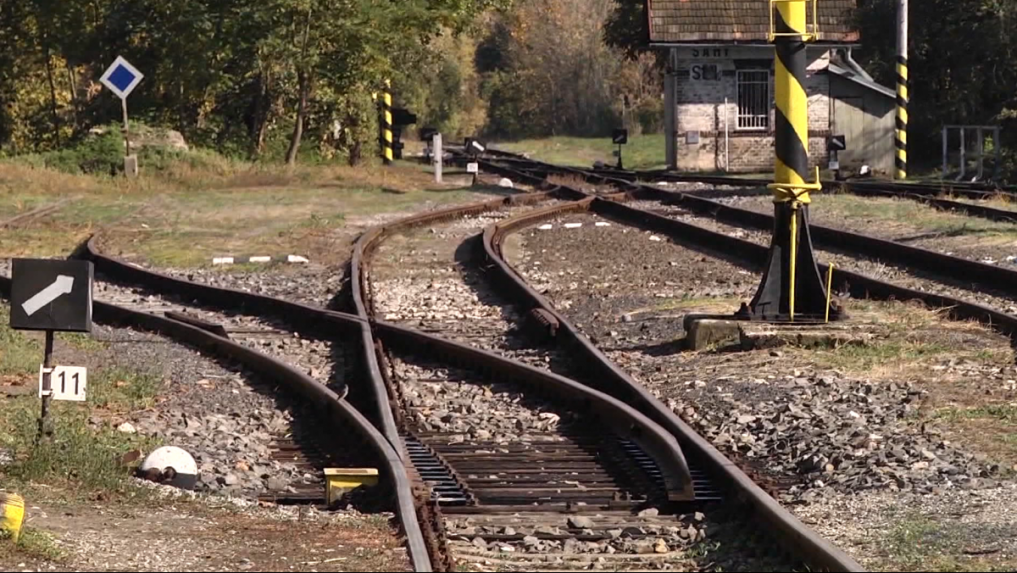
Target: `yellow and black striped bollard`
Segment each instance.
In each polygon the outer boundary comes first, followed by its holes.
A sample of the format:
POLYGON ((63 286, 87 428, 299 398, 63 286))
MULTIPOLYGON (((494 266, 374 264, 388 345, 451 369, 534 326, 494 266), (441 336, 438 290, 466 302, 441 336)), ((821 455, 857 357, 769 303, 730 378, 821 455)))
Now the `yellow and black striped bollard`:
POLYGON ((907 179, 907 142, 909 91, 908 44, 908 0, 899 0, 898 9, 897 55, 896 70, 897 78, 895 148, 895 179, 902 180, 907 179))
POLYGON ((774 73, 775 95, 775 182, 769 186, 774 196, 774 228, 768 263, 760 286, 748 309, 753 317, 773 321, 794 321, 797 314, 821 320, 826 316, 826 293, 814 256, 808 226, 808 206, 811 201, 809 192, 821 189, 817 167, 814 182, 809 183, 808 128, 808 100, 804 82, 806 77, 806 41, 812 37, 808 30, 807 0, 769 0, 773 25, 771 33, 776 53, 774 73))
POLYGON ((382 95, 382 151, 384 164, 388 165, 392 164, 394 156, 393 149, 393 123, 392 106, 391 83, 390 79, 385 81, 385 88, 382 95))

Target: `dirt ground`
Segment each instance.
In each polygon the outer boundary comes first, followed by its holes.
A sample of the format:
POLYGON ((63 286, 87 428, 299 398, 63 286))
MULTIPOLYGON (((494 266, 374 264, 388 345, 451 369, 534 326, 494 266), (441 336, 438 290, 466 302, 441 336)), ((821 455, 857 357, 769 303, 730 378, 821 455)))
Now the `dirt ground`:
POLYGON ((152 499, 141 503, 111 504, 58 501, 39 503, 27 499, 27 539, 18 550, 0 543, 0 569, 11 571, 116 571, 133 570, 156 571, 408 571, 406 552, 386 519, 341 513, 328 514, 291 507, 261 507, 257 505, 197 502, 186 498, 152 499))

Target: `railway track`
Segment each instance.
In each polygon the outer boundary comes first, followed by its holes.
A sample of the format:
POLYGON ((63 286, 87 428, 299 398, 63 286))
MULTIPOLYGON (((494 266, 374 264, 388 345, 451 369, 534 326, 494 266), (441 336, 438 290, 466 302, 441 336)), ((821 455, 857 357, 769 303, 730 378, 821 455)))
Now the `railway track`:
MULTIPOLYGON (((405 439, 415 466, 441 508, 455 563, 524 570, 583 567, 596 563, 625 570, 644 566, 686 568, 689 563, 683 549, 705 538, 705 524, 694 522, 694 516, 663 515, 658 508, 669 506, 669 493, 652 458, 633 441, 597 424, 590 413, 512 384, 511 380, 491 381, 483 374, 459 368, 450 368, 419 357, 388 352, 382 360, 403 406, 405 439)), ((576 368, 565 353, 528 342, 544 326, 530 318, 530 325, 483 283, 479 235, 488 224, 527 210, 519 205, 493 212, 428 223, 426 229, 408 230, 375 247, 367 272, 371 295, 366 305, 385 318, 471 344, 534 367, 574 376, 576 368)), ((702 503, 719 498, 705 479, 699 478, 696 498, 702 503)))
MULTIPOLYGON (((846 193, 869 197, 902 198, 921 202, 939 209, 996 221, 1017 222, 1017 211, 982 204, 987 200, 997 198, 1012 200, 1017 196, 1017 191, 1009 187, 966 185, 955 182, 944 182, 939 184, 921 183, 898 183, 885 181, 856 180, 852 181, 823 180, 823 191, 829 193, 846 193)), ((580 169, 586 174, 607 180, 622 181, 633 183, 697 183, 731 188, 725 194, 738 193, 737 189, 765 189, 771 180, 724 176, 685 174, 663 171, 635 171, 611 169, 580 169)), ((574 169, 536 163, 513 154, 502 152, 493 152, 499 161, 531 172, 560 173, 564 169, 574 169)), ((707 196, 711 193, 696 193, 701 196, 707 196)))
MULTIPOLYGON (((199 328, 228 339, 247 348, 264 353, 311 378, 339 396, 344 396, 348 390, 345 380, 353 374, 347 345, 314 338, 305 338, 292 331, 282 322, 216 310, 188 303, 177 297, 160 295, 140 288, 122 285, 106 280, 101 274, 96 277, 94 292, 95 299, 134 312, 163 317, 199 328)), ((326 467, 347 467, 368 456, 362 448, 338 442, 335 437, 315 430, 316 421, 301 419, 298 415, 287 428, 281 428, 273 435, 266 462, 273 464, 264 469, 266 482, 274 486, 256 494, 260 501, 289 504, 315 504, 326 507, 323 473, 326 467)), ((196 458, 200 467, 210 461, 196 458)), ((206 474, 205 479, 215 478, 206 474)))
MULTIPOLYGON (((920 300, 931 307, 946 309, 952 318, 978 320, 1009 336, 1017 334, 1017 316, 1009 310, 1017 290, 1017 272, 1007 268, 953 256, 866 235, 822 226, 809 225, 815 246, 837 254, 839 264, 848 260, 878 261, 895 265, 898 272, 907 275, 903 285, 839 267, 834 269, 834 282, 854 298, 920 300)), ((500 158, 485 165, 490 170, 536 183, 551 173, 582 177, 602 185, 611 185, 627 194, 626 201, 595 199, 588 206, 593 212, 666 234, 678 242, 736 257, 753 269, 767 256, 767 245, 758 238, 770 232, 773 222, 771 215, 739 208, 691 194, 664 190, 571 168, 562 168, 531 162, 532 170, 517 158, 508 165, 500 158), (696 218, 713 220, 724 226, 745 228, 756 235, 757 240, 747 240, 729 232, 721 232, 693 222, 696 218), (660 206, 657 210, 672 215, 676 212, 691 216, 684 220, 632 207, 623 203, 634 199, 653 202, 660 206)), ((828 266, 820 264, 821 271, 825 273, 828 266)))
MULTIPOLYGON (((526 486, 518 482, 518 477, 509 474, 521 470, 505 462, 533 461, 529 457, 515 458, 519 454, 530 455, 524 450, 513 450, 498 443, 498 429, 491 432, 494 442, 473 443, 466 441, 475 438, 477 431, 455 434, 461 427, 444 432, 426 433, 423 440, 404 428, 418 429, 423 426, 425 432, 432 432, 434 427, 442 428, 441 418, 420 415, 420 405, 444 412, 444 403, 435 404, 420 399, 421 389, 428 386, 418 383, 422 379, 432 383, 432 394, 454 395, 455 389, 474 384, 475 375, 454 374, 450 381, 447 373, 434 379, 432 371, 418 363, 405 366, 405 353, 396 352, 393 356, 393 368, 387 365, 391 353, 384 350, 378 353, 384 371, 393 371, 391 390, 396 402, 408 405, 409 415, 400 421, 408 443, 421 443, 426 447, 428 439, 437 440, 437 449, 459 456, 451 460, 440 459, 437 465, 445 468, 436 484, 444 491, 454 491, 458 494, 475 485, 487 487, 495 483, 500 486, 497 490, 484 492, 489 496, 496 492, 502 495, 514 489, 525 494, 526 505, 514 506, 521 499, 479 496, 464 502, 462 495, 450 496, 440 508, 446 535, 453 539, 451 550, 456 560, 471 562, 482 567, 484 562, 499 566, 532 569, 539 566, 529 558, 520 557, 521 550, 529 549, 545 562, 553 559, 555 568, 593 563, 600 567, 623 558, 609 556, 625 554, 620 549, 637 554, 632 560, 634 564, 649 565, 647 558, 638 556, 641 551, 661 551, 660 555, 667 555, 668 541, 660 538, 660 519, 665 513, 654 507, 642 515, 633 515, 633 510, 648 506, 637 499, 625 499, 619 504, 617 489, 605 488, 600 492, 589 490, 590 485, 604 485, 608 482, 582 483, 576 479, 564 479, 565 485, 585 487, 584 498, 600 503, 607 501, 596 497, 608 494, 616 507, 629 508, 627 513, 604 513, 612 509, 610 504, 591 514, 590 510, 596 507, 588 500, 586 506, 572 506, 571 511, 581 510, 579 517, 606 521, 578 522, 596 527, 585 534, 560 513, 548 513, 548 508, 570 511, 569 506, 577 501, 556 488, 562 476, 527 477, 526 486), (619 532, 627 531, 625 527, 617 528, 626 521, 630 524, 628 531, 641 522, 644 535, 657 533, 656 541, 636 538, 630 534, 621 539, 619 532), (479 531, 494 536, 494 540, 503 543, 492 552, 491 538, 469 539, 479 531), (463 515, 484 515, 484 522, 460 520, 450 518, 463 515), (547 556, 547 543, 560 543, 563 538, 566 544, 551 546, 564 552, 547 556), (552 485, 553 491, 533 490, 533 479, 542 486, 552 485), (576 544, 586 548, 585 554, 568 559, 568 555, 576 553, 576 544), (473 472, 473 463, 481 463, 484 470, 473 472), (554 525, 540 525, 546 518, 554 521, 554 525), (505 555, 515 556, 514 565, 505 559, 505 555), (608 540, 606 545, 596 545, 602 537, 608 540), (517 514, 524 509, 528 510, 524 518, 517 514), (452 483, 457 481, 466 483, 466 488, 452 483), (454 436, 455 444, 451 444, 450 431, 454 436), (406 370, 413 372, 410 376, 402 375, 406 370), (450 445, 460 446, 453 450, 448 449, 450 445), (482 480, 471 485, 470 480, 482 480)), ((701 466, 724 475, 723 489, 754 499, 754 509, 776 522, 793 540, 790 547, 794 554, 820 569, 856 569, 854 562, 809 532, 767 495, 746 476, 733 468, 733 464, 709 446, 671 413, 615 367, 587 341, 581 341, 579 346, 566 342, 552 309, 542 309, 535 315, 544 317, 536 322, 551 329, 543 334, 551 336, 554 350, 565 353, 570 363, 583 363, 578 368, 557 364, 567 373, 626 403, 636 405, 638 409, 657 421, 685 446, 687 442, 693 446, 697 456, 704 456, 708 460, 701 466)), ((373 279, 375 271, 384 280, 384 263, 371 262, 374 257, 386 255, 382 237, 398 238, 399 248, 405 251, 401 256, 398 249, 387 251, 393 259, 388 265, 406 268, 406 253, 430 255, 435 252, 402 236, 416 227, 427 226, 432 234, 443 232, 435 228, 436 223, 449 218, 469 217, 503 203, 498 200, 483 207, 456 209, 416 217, 368 231, 356 247, 351 272, 356 305, 369 321, 376 312, 391 319, 408 321, 415 325, 438 330, 452 337, 460 337, 506 354, 517 353, 521 344, 503 320, 476 320, 468 313, 462 313, 471 325, 465 329, 434 322, 434 317, 401 314, 398 308, 384 307, 388 300, 381 296, 381 303, 369 294, 376 290, 373 279)), ((496 226, 486 225, 483 237, 476 237, 489 273, 492 268, 495 274, 487 278, 486 282, 498 287, 497 313, 510 317, 514 315, 502 305, 511 305, 527 314, 527 309, 536 310, 540 306, 520 295, 520 289, 529 289, 517 279, 511 279, 498 270, 505 263, 493 252, 490 234, 496 226)), ((428 283, 424 290, 436 289, 455 290, 441 278, 424 273, 428 283)), ((524 358, 544 365, 557 363, 546 355, 546 350, 534 353, 532 346, 524 358)), ((565 187, 558 187, 549 192, 561 198, 586 197, 582 191, 565 187)), ((616 441, 613 436, 606 444, 599 433, 590 436, 588 429, 586 435, 579 434, 584 441, 599 440, 598 448, 602 453, 616 441)), ((491 293, 475 286, 475 293, 489 309, 493 302, 491 293)), ((552 206, 527 212, 538 217, 549 216, 563 207, 552 206)), ((470 270, 460 270, 462 283, 476 285, 477 281, 470 270)), ((434 264, 443 276, 450 273, 451 261, 443 260, 434 264)), ((419 459, 431 466, 435 466, 432 454, 436 448, 429 448, 419 459)), ((550 414, 550 420, 565 420, 569 412, 555 411, 537 414, 550 414)), ((675 532, 674 516, 667 530, 682 540, 681 527, 675 532)), ((542 201, 541 195, 522 196, 515 201, 542 201)), ((528 436, 516 435, 502 442, 526 442, 528 436)), ((481 225, 456 222, 479 234, 481 225)), ((376 320, 371 320, 377 330, 393 327, 376 320)), ((532 419, 531 412, 516 412, 516 418, 532 419)), ((546 398, 533 403, 538 409, 547 406, 546 398)), ((431 265, 418 263, 410 266, 416 271, 431 265)), ((470 249, 460 248, 460 263, 469 258, 461 253, 470 249)), ((562 450, 560 454, 571 455, 579 450, 562 450)), ((491 318, 491 312, 479 312, 481 317, 491 318)), ((459 414, 469 421, 469 410, 459 414)), ((488 431, 480 429, 482 438, 488 438, 488 431)), ((486 411, 481 399, 478 411, 486 411)), ((551 443, 561 442, 561 438, 550 438, 551 443)), ((451 423, 457 418, 450 417, 444 422, 451 423)), ((709 499, 705 494, 702 501, 709 499)))
MULTIPOLYGON (((258 294, 194 283, 143 269, 103 255, 92 240, 81 251, 109 281, 143 286, 147 291, 232 313, 282 320, 288 332, 350 345, 356 376, 350 374, 342 396, 297 366, 258 351, 257 345, 285 330, 274 322, 231 322, 229 318, 204 316, 172 318, 97 302, 96 320, 157 331, 268 373, 351 426, 375 452, 404 530, 414 569, 423 571, 472 562, 476 567, 561 568, 584 566, 615 568, 678 565, 683 556, 676 549, 698 541, 705 529, 694 509, 717 494, 747 500, 754 514, 773 526, 783 549, 817 570, 861 570, 856 563, 805 528, 742 472, 609 361, 507 268, 500 256, 502 225, 485 225, 481 255, 504 300, 537 312, 554 348, 533 353, 529 363, 494 354, 504 343, 483 350, 376 318, 366 261, 386 238, 410 228, 522 203, 581 198, 587 208, 596 202, 577 189, 558 187, 550 192, 529 194, 420 216, 369 230, 356 245, 350 275, 356 317, 258 294), (540 352, 563 352, 590 386, 533 364, 548 364, 540 352), (686 452, 695 460, 695 473, 689 471, 686 452), (247 344, 230 339, 248 336, 247 344)), ((540 217, 563 207, 554 205, 525 215, 540 217)), ((472 333, 472 342, 489 339, 488 328, 472 333)), ((148 311, 166 312, 160 301, 148 311)))

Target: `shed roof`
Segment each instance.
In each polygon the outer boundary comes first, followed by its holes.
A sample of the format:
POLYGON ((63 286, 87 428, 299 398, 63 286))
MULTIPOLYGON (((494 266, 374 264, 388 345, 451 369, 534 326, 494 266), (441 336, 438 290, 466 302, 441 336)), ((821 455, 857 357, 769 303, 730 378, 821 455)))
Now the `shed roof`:
MULTIPOLYGON (((770 0, 647 0, 647 15, 649 20, 650 42, 656 44, 710 43, 756 43, 768 41, 770 0)), ((835 43, 858 42, 859 34, 852 21, 852 13, 856 6, 856 0, 817 0, 820 43, 835 43)))

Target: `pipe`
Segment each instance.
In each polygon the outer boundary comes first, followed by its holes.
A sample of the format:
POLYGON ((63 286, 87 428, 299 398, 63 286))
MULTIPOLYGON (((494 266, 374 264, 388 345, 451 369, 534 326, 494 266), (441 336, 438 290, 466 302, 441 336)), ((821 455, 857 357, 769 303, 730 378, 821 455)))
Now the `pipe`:
POLYGON ((725 172, 730 172, 729 155, 729 98, 725 97, 724 106, 724 118, 725 140, 725 161, 724 166, 725 168, 725 172))

